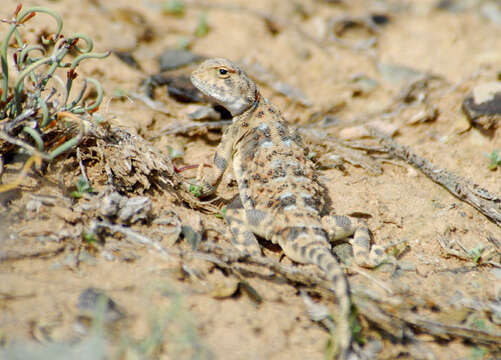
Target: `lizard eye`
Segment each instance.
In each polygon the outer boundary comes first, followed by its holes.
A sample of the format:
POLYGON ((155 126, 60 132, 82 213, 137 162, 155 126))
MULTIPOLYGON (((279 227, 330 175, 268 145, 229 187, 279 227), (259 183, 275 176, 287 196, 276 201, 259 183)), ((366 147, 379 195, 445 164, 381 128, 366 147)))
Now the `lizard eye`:
POLYGON ((219 76, 222 78, 226 78, 230 76, 228 69, 224 68, 219 68, 218 71, 219 76))

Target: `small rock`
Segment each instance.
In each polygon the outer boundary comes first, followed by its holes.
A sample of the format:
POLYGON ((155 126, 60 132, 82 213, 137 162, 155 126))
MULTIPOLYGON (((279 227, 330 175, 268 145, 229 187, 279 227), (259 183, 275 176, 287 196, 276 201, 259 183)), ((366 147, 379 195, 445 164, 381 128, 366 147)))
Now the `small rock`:
POLYGON ((351 78, 351 82, 352 96, 360 96, 367 95, 379 86, 378 82, 364 74, 357 74, 351 78))
POLYGON ((239 287, 239 281, 234 278, 225 278, 213 284, 210 294, 212 297, 221 299, 222 298, 227 298, 233 296, 237 291, 239 287))
POLYGON ((122 221, 126 223, 134 223, 140 221, 144 221, 148 220, 151 214, 152 208, 152 200, 148 197, 133 197, 127 199, 118 213, 118 218, 122 221))
POLYGON ((390 23, 391 19, 388 15, 381 13, 374 13, 370 15, 370 19, 375 25, 382 26, 387 25, 390 23))
POLYGON ((123 62, 129 66, 133 68, 138 70, 142 70, 141 67, 134 57, 130 52, 114 50, 113 53, 118 58, 123 62))
POLYGON ((79 295, 77 307, 84 315, 93 318, 99 315, 99 311, 103 311, 104 319, 105 322, 114 322, 124 318, 125 314, 119 307, 104 291, 90 287, 85 290, 79 295))
POLYGON ((190 226, 186 225, 181 227, 181 233, 191 246, 193 250, 195 250, 202 239, 202 235, 201 233, 196 231, 190 226))
POLYGON ((97 210, 101 215, 109 218, 113 218, 117 217, 120 221, 129 224, 144 220, 148 220, 152 210, 152 203, 150 198, 146 197, 134 197, 128 198, 116 192, 111 193, 106 195, 96 204, 97 210))
POLYGON ((167 49, 160 55, 158 61, 159 61, 160 71, 167 71, 176 69, 186 65, 198 62, 205 59, 205 56, 198 55, 186 50, 176 49, 167 49))
POLYGON ((98 212, 102 215, 106 217, 112 217, 116 216, 123 202, 126 201, 126 197, 122 196, 118 192, 113 192, 103 197, 98 208, 98 212))
POLYGON ((501 82, 491 82, 483 84, 476 86, 473 90, 473 97, 476 104, 488 102, 494 100, 495 96, 501 93, 501 82))
POLYGON ((477 86, 473 89, 473 93, 465 98, 463 102, 462 108, 472 125, 478 126, 484 130, 488 130, 494 127, 497 123, 501 115, 501 82, 489 82, 477 86))
POLYGON ((431 106, 433 107, 426 107, 426 108, 419 111, 410 118, 407 122, 407 123, 412 125, 417 124, 434 121, 436 120, 439 114, 438 108, 435 106, 431 106))

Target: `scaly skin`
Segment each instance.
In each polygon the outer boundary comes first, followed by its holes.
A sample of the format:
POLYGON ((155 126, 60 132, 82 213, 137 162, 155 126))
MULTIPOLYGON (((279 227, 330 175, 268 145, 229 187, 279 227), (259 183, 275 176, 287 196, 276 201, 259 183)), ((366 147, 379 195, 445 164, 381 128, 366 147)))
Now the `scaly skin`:
POLYGON ((253 254, 260 254, 261 250, 256 235, 280 245, 285 254, 295 262, 314 264, 321 268, 332 282, 332 289, 338 297, 340 313, 337 317, 336 339, 339 359, 344 359, 348 356, 351 343, 351 332, 349 320, 351 306, 348 283, 337 260, 331 252, 331 241, 354 235, 352 242, 356 261, 363 266, 371 267, 380 263, 380 258, 384 252, 379 247, 370 252, 370 237, 368 229, 363 222, 344 216, 329 215, 323 216, 325 204, 323 187, 318 182, 313 163, 309 159, 299 137, 290 133, 287 123, 278 109, 261 96, 255 84, 247 76, 239 66, 226 59, 210 59, 201 64, 192 74, 191 80, 199 90, 230 111, 234 121, 224 132, 221 142, 215 152, 212 171, 199 180, 202 196, 213 193, 219 184, 226 169, 231 164, 236 179, 243 208, 228 208, 225 217, 233 234, 232 242, 239 250, 253 254))

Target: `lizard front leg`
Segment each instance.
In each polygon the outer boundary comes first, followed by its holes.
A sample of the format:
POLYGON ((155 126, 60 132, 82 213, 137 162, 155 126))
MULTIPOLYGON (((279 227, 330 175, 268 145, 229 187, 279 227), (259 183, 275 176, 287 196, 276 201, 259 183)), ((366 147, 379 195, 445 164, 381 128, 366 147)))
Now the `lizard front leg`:
MULTIPOLYGON (((229 164, 232 160, 233 153, 234 133, 234 126, 229 126, 224 132, 220 143, 216 149, 213 159, 213 167, 203 175, 203 164, 199 165, 195 187, 197 185, 196 194, 197 196, 202 197, 210 195, 214 193, 222 178, 229 164)), ((187 184, 190 191, 193 191, 193 184, 187 184)))

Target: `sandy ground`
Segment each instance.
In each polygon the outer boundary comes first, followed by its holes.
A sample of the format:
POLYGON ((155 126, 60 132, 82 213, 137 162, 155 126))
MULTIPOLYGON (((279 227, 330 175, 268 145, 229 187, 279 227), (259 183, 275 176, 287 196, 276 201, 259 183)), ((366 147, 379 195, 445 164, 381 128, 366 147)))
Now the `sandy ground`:
MULTIPOLYGON (((156 99, 164 104, 170 114, 156 112, 137 99, 117 96, 129 92, 141 93, 140 81, 159 72, 157 57, 165 50, 189 39, 193 53, 229 58, 244 64, 258 63, 282 82, 302 91, 312 106, 305 106, 279 93, 266 84, 260 84, 263 94, 279 107, 291 124, 299 129, 316 153, 320 165, 332 154, 331 137, 350 137, 356 126, 377 120, 397 130, 393 138, 439 166, 470 179, 494 193, 501 193, 500 170, 490 171, 485 154, 501 147, 500 130, 486 134, 475 128, 468 130, 468 122, 461 110, 462 99, 477 85, 498 79, 501 60, 501 25, 485 17, 485 1, 456 1, 457 8, 437 10, 437 1, 351 1, 347 2, 266 0, 217 2, 228 6, 203 8, 198 4, 188 4, 183 17, 163 13, 161 1, 40 0, 23 2, 24 7, 43 5, 58 11, 64 19, 64 33, 82 32, 94 39, 96 51, 115 50, 130 51, 143 70, 133 69, 113 55, 103 60, 86 61, 79 68, 79 74, 99 79, 107 94, 100 111, 110 122, 150 140, 160 151, 167 152, 169 146, 185 153, 177 165, 209 163, 221 131, 200 131, 191 136, 163 135, 164 129, 188 123, 188 106, 167 96, 164 86, 155 90, 156 99), (342 42, 329 41, 328 19, 366 19, 375 14, 387 16, 388 23, 371 28, 353 27, 338 35, 342 42), (421 103, 402 105, 401 95, 410 82, 409 69, 434 76, 421 103), (200 38, 193 35, 203 13, 207 12, 208 34, 200 38), (274 35, 256 11, 276 16, 274 35), (410 124, 424 111, 436 110, 435 119, 410 124), (355 78, 361 75, 377 87, 362 91, 355 78), (361 46, 369 39, 375 42, 370 46, 361 46), (395 67, 406 67, 403 75, 395 67), (339 111, 330 109, 342 103, 339 111)), ((80 173, 77 162, 67 159, 49 168, 43 176, 32 174, 18 189, 0 195, 0 254, 28 254, 0 261, 0 347, 32 341, 44 344, 65 342, 82 337, 76 325, 78 296, 89 286, 104 290, 128 316, 111 342, 122 358, 324 359, 330 334, 322 326, 309 320, 298 286, 270 276, 269 270, 241 273, 262 299, 259 304, 242 289, 228 297, 214 296, 214 288, 235 286, 235 275, 204 260, 178 256, 165 257, 152 248, 127 242, 122 235, 109 234, 102 243, 88 247, 79 235, 87 229, 89 217, 80 207, 86 200, 75 200, 68 196, 80 173), (28 209, 31 200, 45 198, 38 211, 28 209)), ((501 241, 501 229, 472 207, 464 203, 408 165, 396 159, 379 160, 381 175, 345 162, 343 171, 325 165, 320 172, 338 214, 362 213, 370 215, 368 221, 376 243, 407 239, 407 248, 398 259, 399 269, 386 266, 368 271, 369 277, 350 272, 351 287, 384 293, 376 281, 406 299, 412 299, 422 306, 415 312, 439 319, 443 311, 449 320, 456 313, 457 323, 500 334, 501 329, 483 309, 486 304, 500 301, 501 277, 499 269, 446 255, 438 240, 458 241, 469 252, 481 245, 492 251, 491 238, 501 241)), ((455 338, 439 339, 417 329, 414 339, 420 343, 402 343, 364 323, 365 344, 377 342, 383 347, 377 358, 405 358, 472 359, 494 358, 493 349, 455 338)), ((152 199, 154 216, 161 218, 173 210, 182 222, 196 230, 214 228, 225 231, 223 220, 186 207, 167 193, 153 189, 144 194, 152 199)), ((98 160, 88 162, 86 170, 96 192, 105 187, 107 176, 98 160)), ((160 240, 166 247, 190 253, 186 241, 171 246, 147 224, 133 225, 133 230, 160 240)), ((41 14, 22 29, 33 35, 53 28, 53 21, 41 14)), ((14 157, 7 165, 1 182, 11 182, 23 165, 14 157)), ((9 17, 17 2, 2 0, 0 17, 9 17)), ((226 199, 236 192, 229 176, 220 191, 226 199)), ((279 250, 266 247, 264 254, 278 261, 282 258, 279 250)), ((207 241, 221 238, 217 233, 207 232, 207 241)), ((334 312, 335 304, 319 299, 334 312)), ((193 177, 196 171, 188 170, 182 176, 193 177)), ((499 262, 499 252, 492 260, 499 262)))

